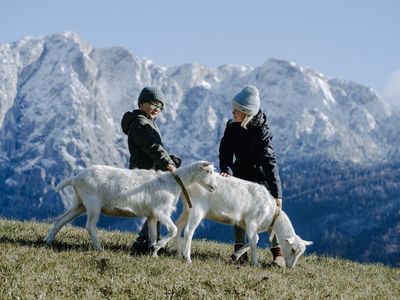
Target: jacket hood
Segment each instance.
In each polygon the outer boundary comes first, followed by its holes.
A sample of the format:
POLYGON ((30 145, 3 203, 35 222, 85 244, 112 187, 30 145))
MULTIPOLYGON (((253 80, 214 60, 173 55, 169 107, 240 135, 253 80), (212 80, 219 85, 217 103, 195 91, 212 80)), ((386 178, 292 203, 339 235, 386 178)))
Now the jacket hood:
POLYGON ((253 117, 249 124, 250 126, 259 127, 264 126, 267 122, 267 118, 265 114, 260 110, 259 110, 257 114, 253 117))
POLYGON ((128 135, 130 126, 133 121, 141 114, 144 114, 139 110, 133 110, 132 112, 130 111, 126 112, 123 116, 121 120, 121 127, 123 132, 127 135, 128 135))

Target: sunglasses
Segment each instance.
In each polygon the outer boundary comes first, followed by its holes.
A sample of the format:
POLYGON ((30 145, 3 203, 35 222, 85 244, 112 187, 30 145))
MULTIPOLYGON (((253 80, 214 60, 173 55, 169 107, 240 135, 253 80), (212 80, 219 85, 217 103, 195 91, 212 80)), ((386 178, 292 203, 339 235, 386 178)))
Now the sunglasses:
POLYGON ((163 109, 163 105, 160 103, 153 102, 149 102, 150 108, 154 110, 155 109, 159 110, 160 111, 164 110, 163 109))

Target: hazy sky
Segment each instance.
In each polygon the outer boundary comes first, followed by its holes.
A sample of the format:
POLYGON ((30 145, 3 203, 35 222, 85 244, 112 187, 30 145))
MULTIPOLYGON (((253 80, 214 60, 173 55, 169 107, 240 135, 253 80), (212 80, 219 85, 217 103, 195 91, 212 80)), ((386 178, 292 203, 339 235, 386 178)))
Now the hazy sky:
POLYGON ((13 42, 26 35, 35 36, 73 30, 94 47, 123 46, 139 57, 146 57, 158 63, 171 65, 193 62, 215 67, 224 64, 243 64, 260 67, 269 57, 288 60, 307 66, 328 76, 355 81, 373 88, 390 102, 400 104, 400 0, 304 0, 248 1, 203 0, 199 1, 181 0, 138 1, 70 0, 0 0, 0 43, 13 42))

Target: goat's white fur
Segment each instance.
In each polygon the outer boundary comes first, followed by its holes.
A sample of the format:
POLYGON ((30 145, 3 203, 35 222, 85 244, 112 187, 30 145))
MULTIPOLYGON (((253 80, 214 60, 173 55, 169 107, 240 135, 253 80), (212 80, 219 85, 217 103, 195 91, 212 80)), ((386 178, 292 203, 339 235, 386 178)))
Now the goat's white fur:
MULTIPOLYGON (((187 262, 191 262, 191 243, 194 232, 197 227, 204 218, 226 224, 238 225, 246 230, 246 234, 248 238, 248 244, 245 245, 234 254, 237 260, 242 255, 250 248, 251 252, 252 264, 258 266, 256 254, 256 246, 259 238, 257 233, 267 231, 272 222, 276 209, 276 201, 263 185, 258 184, 232 177, 223 177, 216 174, 216 179, 218 190, 213 193, 208 193, 201 190, 198 186, 194 185, 188 190, 192 198, 193 208, 189 210, 185 202, 183 211, 176 223, 178 230, 175 240, 175 245, 178 255, 183 255, 187 262), (181 249, 180 238, 183 227, 184 229, 183 249, 181 249)), ((281 211, 273 226, 273 230, 281 244, 287 267, 294 267, 299 257, 304 253, 306 246, 312 244, 312 242, 304 241, 297 236, 287 215, 281 211)))
MULTIPOLYGON (((47 245, 51 243, 62 226, 71 221, 86 211, 87 215, 86 228, 90 236, 93 246, 98 250, 102 249, 96 233, 96 225, 101 213, 114 216, 127 216, 131 217, 142 216, 147 216, 150 242, 154 249, 153 255, 157 257, 157 251, 176 235, 177 229, 170 217, 176 206, 181 189, 171 174, 167 172, 134 169, 134 170, 123 169, 107 166, 96 165, 86 169, 76 176, 63 181, 54 188, 57 192, 67 186, 72 185, 75 192, 75 198, 71 207, 56 220, 44 241, 47 245), (167 235, 156 244, 156 221, 166 226, 168 231, 167 235)), ((188 188, 195 183, 211 191, 216 189, 213 163, 199 161, 177 169, 176 173, 188 188)))

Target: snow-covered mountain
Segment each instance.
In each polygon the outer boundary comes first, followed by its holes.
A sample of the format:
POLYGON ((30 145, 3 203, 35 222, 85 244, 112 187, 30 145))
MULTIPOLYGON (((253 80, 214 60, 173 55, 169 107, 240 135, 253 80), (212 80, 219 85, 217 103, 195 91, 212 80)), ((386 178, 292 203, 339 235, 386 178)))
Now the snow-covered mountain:
POLYGON ((250 84, 259 87, 262 108, 268 115, 279 163, 283 171, 300 162, 320 160, 352 164, 361 167, 400 161, 399 146, 400 142, 399 115, 372 89, 353 82, 329 78, 309 68, 287 61, 271 59, 259 67, 228 65, 212 68, 196 64, 177 66, 162 66, 146 59, 138 58, 124 48, 93 48, 73 32, 39 37, 27 37, 13 43, 0 45, 0 207, 4 216, 45 218, 57 215, 70 200, 66 192, 63 196, 63 204, 52 189, 55 182, 89 165, 104 164, 126 167, 128 163, 127 139, 120 129, 120 120, 124 112, 134 109, 140 89, 149 85, 160 87, 167 99, 166 107, 159 119, 166 147, 171 152, 183 158, 185 163, 197 159, 207 159, 217 162, 218 147, 226 122, 231 116, 230 99, 246 85, 250 84))

